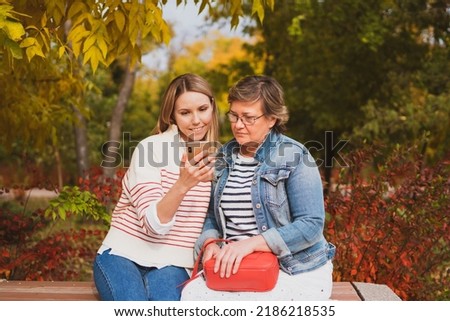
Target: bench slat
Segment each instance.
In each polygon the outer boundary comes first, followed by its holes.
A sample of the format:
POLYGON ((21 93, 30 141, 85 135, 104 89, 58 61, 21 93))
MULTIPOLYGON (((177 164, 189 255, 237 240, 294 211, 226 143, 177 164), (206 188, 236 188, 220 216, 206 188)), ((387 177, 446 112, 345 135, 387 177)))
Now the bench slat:
MULTIPOLYGON (((47 300, 70 301, 75 301, 80 300, 85 301, 100 300, 97 291, 93 282, 89 282, 39 281, 4 281, 0 283, 0 300, 5 301, 9 300, 22 301, 26 300, 29 301, 38 300, 42 301, 47 300)), ((345 301, 360 301, 361 299, 351 282, 334 282, 331 299, 345 301)))
POLYGON ((0 283, 0 300, 48 300, 73 301, 80 300, 84 301, 99 300, 98 294, 93 282, 68 282, 60 281, 56 282, 46 281, 5 281, 0 283))
POLYGON ((347 301, 361 301, 361 299, 358 294, 357 292, 351 283, 352 282, 334 282, 333 285, 332 294, 330 299, 332 300, 347 301))

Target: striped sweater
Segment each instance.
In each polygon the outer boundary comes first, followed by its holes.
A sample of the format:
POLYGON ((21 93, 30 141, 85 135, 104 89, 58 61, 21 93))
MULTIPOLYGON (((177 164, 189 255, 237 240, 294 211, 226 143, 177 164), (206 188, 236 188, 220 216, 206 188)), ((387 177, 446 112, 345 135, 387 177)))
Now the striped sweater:
POLYGON ((179 165, 181 157, 185 150, 178 134, 177 126, 173 125, 164 133, 148 137, 139 143, 134 152, 130 166, 122 181, 122 194, 113 212, 110 230, 104 240, 99 252, 111 247, 111 253, 127 258, 143 266, 154 266, 159 267, 169 265, 192 268, 194 263, 193 252, 194 244, 201 232, 208 207, 210 198, 211 182, 201 182, 187 193, 171 222, 163 224, 158 221, 156 206, 158 202, 169 190, 179 177, 179 165))

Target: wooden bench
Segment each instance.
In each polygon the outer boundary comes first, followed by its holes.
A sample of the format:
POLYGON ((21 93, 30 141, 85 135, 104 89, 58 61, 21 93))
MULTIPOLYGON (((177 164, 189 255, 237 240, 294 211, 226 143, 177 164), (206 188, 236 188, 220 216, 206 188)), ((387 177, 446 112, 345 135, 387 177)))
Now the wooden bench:
MULTIPOLYGON (((50 300, 65 301, 88 301, 99 300, 98 294, 93 282, 47 281, 12 281, 0 280, 0 301, 46 301, 50 300)), ((400 299, 390 288, 385 285, 381 285, 357 282, 334 282, 331 299, 342 301, 400 301, 400 299)))

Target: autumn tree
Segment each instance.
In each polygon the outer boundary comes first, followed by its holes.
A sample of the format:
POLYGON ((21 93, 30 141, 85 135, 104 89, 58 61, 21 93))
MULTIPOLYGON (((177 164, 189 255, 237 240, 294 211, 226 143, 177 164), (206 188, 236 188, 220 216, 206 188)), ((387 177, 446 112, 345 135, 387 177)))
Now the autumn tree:
MULTIPOLYGON (((111 63, 124 56, 128 57, 130 67, 135 67, 140 61, 145 40, 149 39, 155 43, 169 43, 171 35, 170 28, 163 18, 162 13, 167 0, 132 0, 128 1, 116 0, 62 0, 48 1, 0 0, 0 94, 2 98, 0 117, 0 125, 3 131, 0 143, 5 146, 11 146, 14 142, 19 140, 31 146, 41 147, 49 143, 57 150, 59 128, 74 124, 76 129, 92 112, 84 102, 85 92, 93 86, 85 80, 86 65, 90 67, 94 73, 99 67, 109 67, 111 63)), ((236 26, 243 13, 241 0, 217 1, 204 0, 194 2, 200 4, 199 12, 206 10, 212 15, 218 5, 225 7, 231 19, 231 26, 236 26)), ((252 13, 263 20, 265 9, 274 7, 274 0, 252 0, 252 13)), ((126 100, 130 93, 129 84, 133 82, 134 73, 130 72, 128 79, 128 88, 123 95, 126 100)), ((119 108, 118 120, 113 123, 120 127, 123 105, 119 108)), ((177 0, 177 6, 186 4, 187 0, 177 0)))
POLYGON ((428 135, 432 148, 428 153, 434 153, 443 146, 448 146, 448 126, 442 124, 448 124, 449 66, 449 6, 447 1, 404 0, 400 1, 332 0, 294 1, 277 2, 273 14, 267 16, 264 24, 253 29, 256 33, 261 32, 263 40, 253 49, 265 62, 265 73, 276 77, 286 89, 286 96, 291 115, 289 127, 291 134, 306 142, 313 141, 321 144, 309 146, 315 150, 322 148, 320 155, 327 165, 325 171, 329 179, 332 164, 334 165, 332 149, 340 139, 350 139, 353 147, 364 142, 391 144, 420 142, 422 135, 428 135), (333 142, 326 152, 326 146, 331 137, 333 142), (327 142, 325 132, 332 133, 327 142))

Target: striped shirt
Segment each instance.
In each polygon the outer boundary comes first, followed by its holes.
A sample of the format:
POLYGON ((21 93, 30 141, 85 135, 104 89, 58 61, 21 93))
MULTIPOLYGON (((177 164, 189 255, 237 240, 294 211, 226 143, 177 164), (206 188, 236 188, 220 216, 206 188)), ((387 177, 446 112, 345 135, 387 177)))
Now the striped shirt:
POLYGON ((111 225, 129 234, 151 243, 156 244, 163 244, 192 249, 202 229, 210 197, 210 183, 200 183, 189 191, 181 203, 175 215, 175 219, 171 228, 167 234, 160 234, 146 221, 146 210, 152 202, 157 203, 170 189, 179 177, 179 173, 171 172, 166 169, 161 169, 161 181, 156 183, 152 182, 141 183, 131 188, 128 187, 129 180, 125 177, 122 194, 113 212, 111 225))
POLYGON ((201 232, 210 200, 211 182, 201 182, 187 192, 176 212, 172 221, 165 223, 160 222, 157 215, 157 203, 167 194, 179 177, 179 168, 181 158, 186 149, 180 145, 177 127, 173 124, 170 129, 161 134, 151 136, 140 142, 133 155, 130 166, 123 179, 121 196, 112 214, 111 227, 98 252, 102 253, 105 249, 111 249, 110 253, 127 258, 140 265, 151 267, 161 267, 169 265, 192 268, 194 263, 193 247, 201 232))
POLYGON ((251 189, 254 173, 258 162, 253 158, 249 158, 238 155, 234 168, 232 168, 223 192, 220 205, 223 211, 225 217, 227 234, 227 239, 234 240, 241 240, 259 234, 252 205, 251 194, 251 189))

